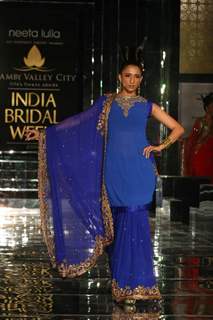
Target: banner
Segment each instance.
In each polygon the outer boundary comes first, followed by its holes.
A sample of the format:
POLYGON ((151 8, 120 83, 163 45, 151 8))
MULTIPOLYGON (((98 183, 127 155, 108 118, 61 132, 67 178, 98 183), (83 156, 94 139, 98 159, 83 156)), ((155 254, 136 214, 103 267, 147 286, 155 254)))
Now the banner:
POLYGON ((85 104, 89 106, 92 93, 90 92, 92 77, 92 19, 93 5, 76 4, 8 3, 1 2, 0 7, 0 119, 1 123, 0 134, 0 144, 7 142, 24 141, 24 131, 26 127, 35 128, 42 128, 53 125, 67 117, 83 110, 85 104))

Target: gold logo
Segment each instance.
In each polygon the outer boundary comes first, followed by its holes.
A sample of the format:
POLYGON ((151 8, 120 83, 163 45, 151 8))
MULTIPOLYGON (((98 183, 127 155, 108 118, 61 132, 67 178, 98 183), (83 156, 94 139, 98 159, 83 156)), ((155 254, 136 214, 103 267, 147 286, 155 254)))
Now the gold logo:
POLYGON ((41 53, 37 46, 35 45, 33 45, 31 49, 29 51, 26 58, 25 56, 23 59, 23 60, 25 64, 25 67, 21 68, 15 68, 15 70, 22 71, 30 71, 35 70, 44 72, 48 72, 53 70, 55 69, 48 69, 44 67, 43 66, 45 62, 45 57, 42 57, 41 53))

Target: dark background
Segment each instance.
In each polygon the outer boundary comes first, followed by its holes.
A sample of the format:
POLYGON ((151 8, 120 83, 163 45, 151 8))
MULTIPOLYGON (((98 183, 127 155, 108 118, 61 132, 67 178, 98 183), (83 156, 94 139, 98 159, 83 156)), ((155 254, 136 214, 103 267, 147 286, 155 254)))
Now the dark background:
MULTIPOLYGON (((144 79, 141 89, 141 95, 159 104, 164 105, 169 114, 178 119, 178 88, 179 66, 179 34, 180 0, 134 0, 130 2, 115 0, 99 0, 90 2, 74 1, 4 1, 0 3, 0 10, 6 8, 12 11, 8 18, 11 22, 15 21, 21 25, 26 20, 32 19, 32 24, 49 23, 61 26, 66 30, 66 39, 70 38, 63 63, 65 69, 74 68, 69 60, 73 53, 69 52, 70 47, 77 48, 74 57, 76 69, 78 76, 77 81, 74 86, 66 89, 61 97, 64 102, 61 111, 60 120, 69 115, 75 114, 89 107, 92 102, 102 93, 116 91, 117 85, 117 76, 121 60, 120 49, 126 46, 139 46, 146 36, 147 39, 144 50, 145 72, 144 79), (161 66, 162 52, 166 52, 165 68, 162 70, 161 66), (167 85, 166 93, 162 95, 160 91, 163 82, 167 85), (76 33, 73 41, 72 24, 75 20, 76 33)), ((156 158, 161 174, 175 174, 179 172, 179 146, 176 144, 156 158)), ((148 124, 148 136, 152 143, 158 143, 159 138, 163 139, 168 133, 165 128, 159 130, 159 125, 153 118, 148 124)), ((52 60, 58 52, 52 50, 52 60)))

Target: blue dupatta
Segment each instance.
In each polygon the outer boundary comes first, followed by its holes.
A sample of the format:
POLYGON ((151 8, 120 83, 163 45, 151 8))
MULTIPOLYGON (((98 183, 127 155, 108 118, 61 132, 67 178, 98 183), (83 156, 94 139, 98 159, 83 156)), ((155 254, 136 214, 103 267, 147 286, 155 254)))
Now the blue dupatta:
POLYGON ((100 97, 91 108, 77 115, 68 118, 56 125, 47 128, 44 132, 40 134, 39 143, 39 195, 41 218, 41 225, 44 238, 52 264, 56 267, 62 277, 75 277, 80 275, 89 270, 96 263, 97 259, 103 252, 104 247, 112 242, 113 238, 113 226, 111 210, 109 204, 103 179, 103 166, 106 135, 102 136, 103 131, 107 132, 107 118, 113 98, 113 94, 108 97, 104 96, 100 97))

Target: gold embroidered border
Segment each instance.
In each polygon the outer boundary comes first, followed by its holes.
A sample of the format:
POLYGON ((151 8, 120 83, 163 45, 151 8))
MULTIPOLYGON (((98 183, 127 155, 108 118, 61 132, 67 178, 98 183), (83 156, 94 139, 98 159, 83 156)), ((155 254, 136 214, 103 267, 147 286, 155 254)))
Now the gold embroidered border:
POLYGON ((113 94, 108 94, 107 97, 106 101, 104 103, 102 111, 99 116, 99 119, 97 125, 97 130, 99 130, 101 134, 101 135, 105 135, 108 127, 108 120, 109 114, 111 107, 111 105, 113 101, 117 95, 117 93, 111 93, 113 94))
MULTIPOLYGON (((114 236, 114 232, 112 214, 109 202, 106 188, 104 180, 104 172, 102 172, 102 188, 101 192, 102 192, 101 196, 102 204, 102 212, 104 223, 106 237, 105 235, 104 244, 106 245, 110 244, 113 240, 114 236)), ((103 164, 104 164, 106 156, 106 150, 108 131, 108 120, 111 107, 112 103, 115 98, 117 94, 113 93, 114 94, 109 95, 106 100, 104 104, 102 114, 103 114, 102 119, 101 128, 96 128, 101 131, 103 135, 104 133, 104 145, 103 164)))
POLYGON ((124 311, 116 310, 112 312, 112 320, 159 320, 160 314, 160 312, 141 313, 136 312, 134 312, 134 308, 133 306, 133 311, 131 311, 132 307, 129 308, 125 307, 124 306, 124 311))
POLYGON ((46 244, 49 256, 52 264, 55 266, 55 249, 53 235, 51 231, 50 223, 49 218, 48 212, 47 193, 46 195, 47 189, 47 185, 48 181, 47 174, 47 170, 46 147, 46 136, 45 131, 43 131, 39 133, 39 138, 38 161, 38 194, 40 211, 41 227, 43 235, 44 240, 46 244))
POLYGON ((150 288, 148 287, 139 286, 133 289, 128 288, 130 287, 121 288, 119 287, 117 282, 114 280, 112 282, 112 294, 115 298, 117 302, 119 302, 126 299, 132 299, 137 300, 144 299, 148 300, 149 299, 161 299, 161 295, 158 288, 155 286, 150 288))
POLYGON ((114 230, 113 223, 112 214, 108 198, 106 188, 104 182, 102 184, 102 213, 104 222, 105 232, 106 235, 104 239, 104 245, 108 245, 113 241, 114 235, 114 230))
POLYGON ((78 276, 79 276, 86 272, 93 267, 96 263, 97 259, 103 252, 104 247, 103 242, 103 238, 100 236, 96 236, 96 244, 94 249, 94 253, 88 258, 83 262, 79 264, 68 264, 65 262, 58 265, 58 269, 59 273, 62 277, 68 277, 72 278, 78 276))
MULTIPOLYGON (((56 263, 55 253, 54 236, 52 231, 51 233, 51 227, 49 217, 49 212, 47 196, 48 179, 47 172, 46 145, 46 136, 45 131, 41 131, 39 135, 39 147, 38 158, 39 162, 38 169, 38 194, 40 210, 41 226, 44 241, 47 247, 48 252, 52 265, 58 269, 59 274, 63 277, 74 277, 79 276, 87 271, 94 266, 96 262, 98 257, 103 253, 104 247, 112 242, 113 238, 113 226, 112 215, 104 182, 102 184, 102 211, 104 223, 105 231, 105 237, 98 236, 97 235, 93 254, 83 262, 79 264, 69 264, 65 261, 59 264, 56 263)), ((108 118, 109 110, 111 105, 111 102, 106 109, 107 111, 107 120, 108 118)), ((106 127, 107 129, 107 122, 106 127)))
MULTIPOLYGON (((39 149, 38 156, 39 160, 38 173, 38 193, 40 209, 41 227, 44 240, 47 247, 48 253, 53 267, 57 267, 59 274, 63 277, 74 277, 79 276, 87 271, 94 266, 96 262, 98 257, 103 253, 104 247, 107 242, 103 237, 99 236, 96 237, 96 240, 93 254, 83 262, 79 264, 69 264, 65 262, 58 264, 56 263, 55 252, 54 237, 51 228, 49 218, 49 211, 47 197, 47 186, 48 182, 47 171, 46 146, 46 136, 44 131, 39 134, 39 149)), ((110 222, 109 214, 109 210, 108 205, 106 197, 103 205, 106 216, 105 220, 108 239, 107 237, 108 242, 109 240, 112 226, 110 222)))

